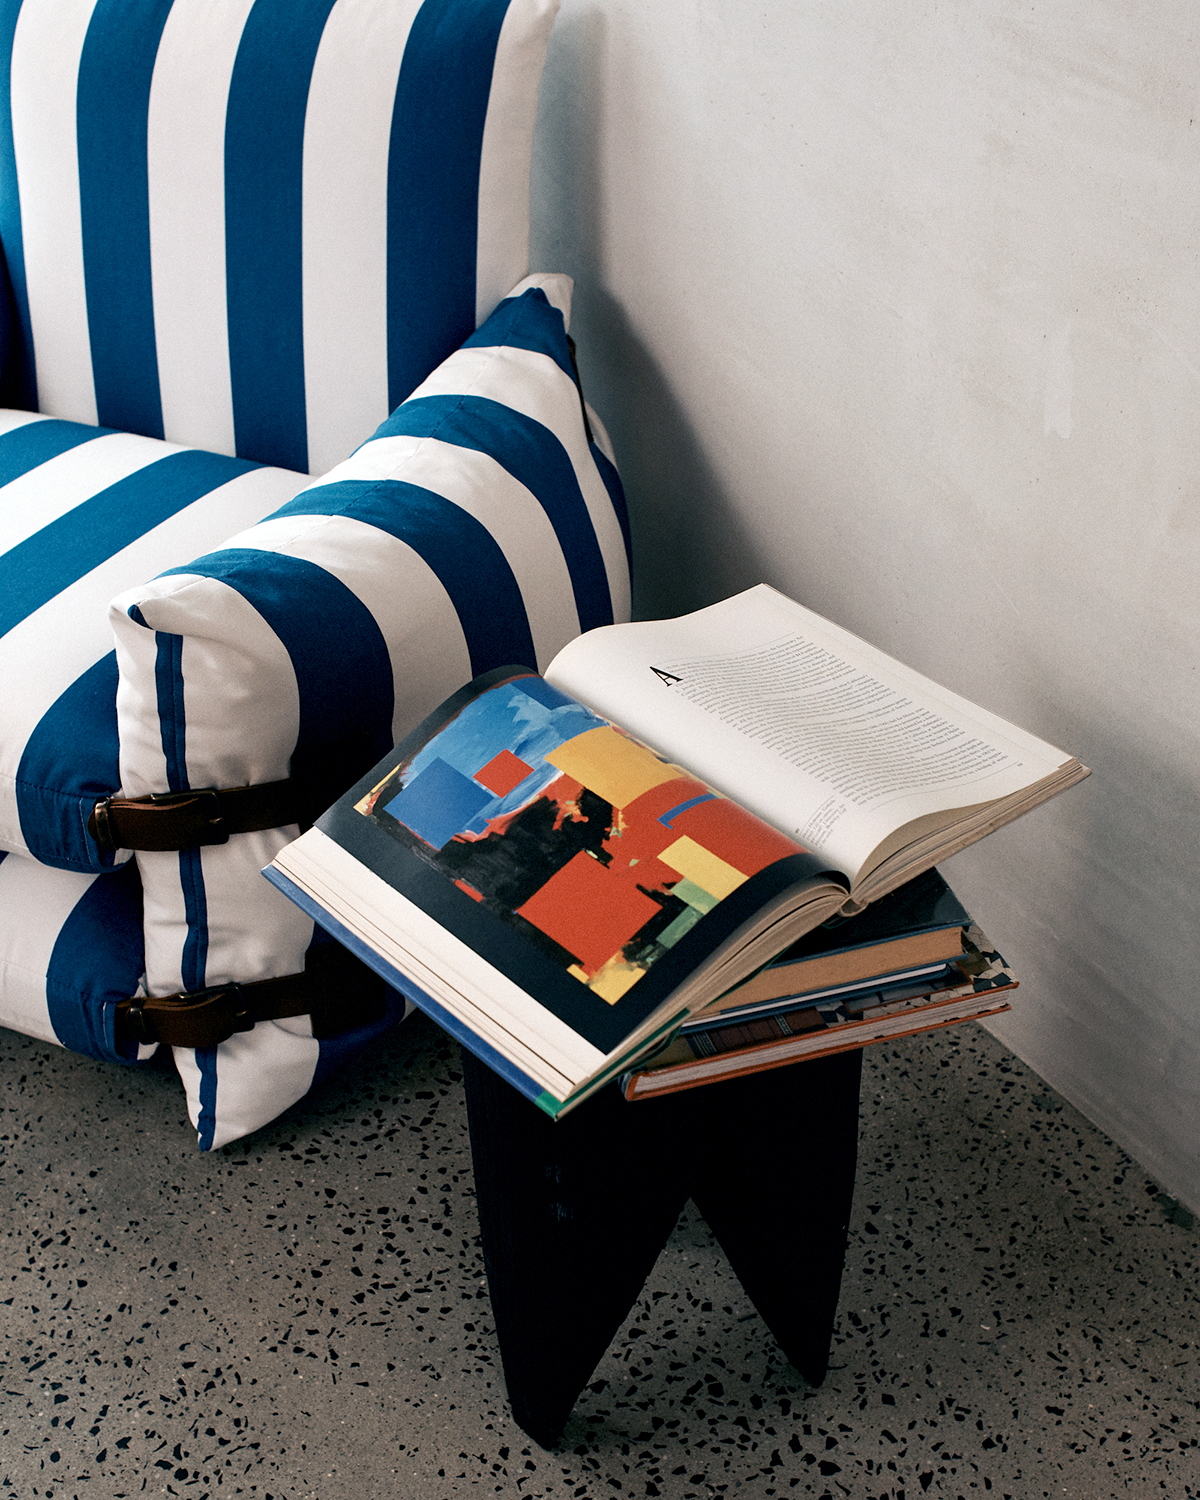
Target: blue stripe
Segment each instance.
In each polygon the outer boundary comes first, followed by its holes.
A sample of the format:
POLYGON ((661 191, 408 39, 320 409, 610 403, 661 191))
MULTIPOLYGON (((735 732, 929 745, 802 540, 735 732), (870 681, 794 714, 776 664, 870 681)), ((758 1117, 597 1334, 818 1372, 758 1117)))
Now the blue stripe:
POLYGON ((86 442, 109 433, 109 429, 53 419, 31 422, 0 435, 0 485, 6 485, 44 463, 86 442))
POLYGON ((16 304, 2 248, 0 248, 0 405, 11 408, 16 406, 21 396, 19 372, 21 364, 21 336, 16 304))
POLYGON ((626 557, 627 567, 632 568, 632 546, 630 522, 627 503, 619 473, 616 468, 594 441, 590 446, 592 456, 602 480, 607 490, 622 533, 626 557))
POLYGON ((97 800, 116 791, 120 784, 116 697, 118 675, 115 651, 109 653, 74 681, 42 717, 26 743, 17 769, 15 789, 21 831, 31 855, 43 864, 84 873, 98 873, 113 866, 113 852, 99 850, 87 833, 86 820, 97 800))
POLYGON ((199 1094, 199 1106, 197 1123, 198 1147, 201 1151, 211 1151, 215 1135, 218 1080, 217 1060, 218 1047, 194 1049, 194 1057, 201 1076, 199 1094))
POLYGON ((144 965, 141 889, 135 864, 130 863, 111 875, 92 882, 62 926, 52 950, 46 978, 46 993, 50 1020, 56 1037, 65 1047, 97 1059, 120 1062, 136 1062, 136 1044, 119 1046, 115 1037, 115 1010, 117 1002, 135 993, 144 965))
POLYGON ((690 810, 699 805, 716 799, 716 794, 710 792, 695 796, 675 806, 662 815, 658 817, 657 821, 667 828, 671 828, 675 819, 690 810))
POLYGON ((387 284, 390 407, 396 407, 475 327, 478 184, 482 143, 496 48, 509 0, 425 0, 410 29, 399 77, 389 148, 387 284))
POLYGON ((484 324, 464 342, 464 347, 514 347, 547 356, 559 366, 574 385, 575 378, 561 312, 552 306, 541 288, 531 288, 517 297, 504 299, 484 324))
POLYGON ((465 636, 474 676, 508 663, 536 666, 536 654, 518 583, 499 545, 478 519, 435 492, 401 481, 339 481, 308 489, 282 507, 276 515, 336 514, 369 524, 409 545, 435 573, 452 601, 465 636))
POLYGON ((181 978, 185 990, 193 990, 205 987, 208 940, 208 921, 201 848, 179 850, 180 880, 187 932, 181 954, 181 978))
POLYGON ((246 21, 232 73, 226 117, 225 171, 228 343, 237 453, 303 473, 308 467, 303 348, 302 220, 302 160, 305 113, 310 77, 323 28, 335 0, 257 0, 246 21))
MULTIPOLYGON (((186 759, 186 726, 182 656, 184 638, 180 635, 156 631, 155 685, 160 732, 168 789, 173 792, 189 789, 186 759)), ((208 941, 207 910, 201 849, 184 849, 178 853, 181 894, 183 899, 186 933, 181 954, 181 980, 185 990, 202 988, 205 983, 208 941)), ((130 614, 141 624, 146 624, 136 606, 130 614)))
POLYGON ((242 460, 190 450, 171 453, 99 492, 0 557, 0 637, 26 617, 116 553, 192 502, 255 466, 242 460))
POLYGON ((394 700, 392 664, 385 639, 369 610, 339 579, 317 565, 298 557, 231 547, 169 571, 217 579, 242 595, 264 619, 288 652, 295 673, 299 698, 298 751, 358 742, 357 756, 369 753, 371 758, 345 778, 346 787, 391 747, 394 700), (365 737, 370 752, 361 748, 365 737))
POLYGON ((164 632, 156 632, 155 684, 160 733, 169 792, 178 792, 191 789, 187 777, 186 752, 186 723, 182 668, 183 636, 164 632))
POLYGON ((80 59, 76 103, 82 247, 94 386, 99 422, 160 439, 163 433, 152 296, 147 148, 147 119, 154 61, 172 0, 96 0, 80 59))
POLYGON ((490 455, 535 496, 551 522, 570 573, 581 632, 614 621, 603 555, 571 459, 558 437, 543 424, 499 402, 481 397, 458 395, 415 397, 398 408, 376 431, 376 438, 404 435, 425 436, 490 455))
POLYGON ((0 370, 0 401, 16 409, 35 410, 37 406, 35 360, 27 292, 20 199, 18 187, 11 113, 11 60, 13 39, 22 0, 0 0, 0 233, 12 296, 20 348, 19 355, 0 370))

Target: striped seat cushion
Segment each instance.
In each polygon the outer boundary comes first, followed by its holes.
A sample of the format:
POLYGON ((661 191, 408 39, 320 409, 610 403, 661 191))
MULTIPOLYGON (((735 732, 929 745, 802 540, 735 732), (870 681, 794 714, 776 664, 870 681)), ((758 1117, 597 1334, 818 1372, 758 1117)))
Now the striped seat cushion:
POLYGON ((539 78, 556 0, 12 0, 0 14, 0 233, 15 295, 23 358, 9 404, 317 474, 343 458, 476 326, 527 268, 529 166, 539 78))
POLYGON ((65 870, 93 874, 111 866, 113 856, 100 853, 85 830, 95 800, 119 788, 116 700, 117 666, 107 606, 114 594, 212 545, 273 511, 307 483, 307 476, 147 438, 21 412, 0 411, 0 678, 5 690, 0 713, 0 847, 65 870))
MULTIPOLYGON (((628 555, 623 496, 601 429, 590 442, 566 336, 570 284, 567 277, 530 278, 349 458, 265 520, 210 553, 114 600, 111 613, 120 670, 121 783, 127 795, 275 781, 303 766, 320 768, 332 800, 447 696, 475 674, 512 661, 541 666, 579 630, 629 617, 628 555)), ((312 937, 312 923, 262 878, 260 871, 297 829, 233 835, 226 844, 168 854, 138 854, 145 892, 147 987, 153 995, 297 972, 312 937)), ((220 1047, 209 1062, 212 1130, 201 1145, 222 1141, 222 1072, 226 1057, 275 1048, 278 1022, 264 1022, 220 1047)))

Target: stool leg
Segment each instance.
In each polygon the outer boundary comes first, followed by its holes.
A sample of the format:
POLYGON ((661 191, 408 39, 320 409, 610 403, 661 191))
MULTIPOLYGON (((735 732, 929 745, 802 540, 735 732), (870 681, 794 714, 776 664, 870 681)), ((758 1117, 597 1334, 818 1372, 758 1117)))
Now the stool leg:
POLYGON ((556 1123, 467 1052, 463 1062, 481 1236, 493 1313, 512 1413, 519 1426, 544 1447, 554 1446, 579 1394, 639 1294, 687 1199, 685 1171, 669 1125, 652 1103, 629 1105, 609 1087, 556 1123))
POLYGON ((856 1166, 861 1049, 692 1090, 697 1170, 690 1193, 719 1241, 741 1283, 787 1357, 810 1384, 819 1385, 826 1374, 842 1273, 856 1166))

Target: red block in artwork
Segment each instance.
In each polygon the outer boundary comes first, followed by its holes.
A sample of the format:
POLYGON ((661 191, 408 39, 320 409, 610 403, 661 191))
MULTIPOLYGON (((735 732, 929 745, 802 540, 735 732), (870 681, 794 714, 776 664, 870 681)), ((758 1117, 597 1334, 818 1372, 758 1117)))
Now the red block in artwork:
POLYGON ((532 768, 505 748, 474 775, 474 780, 498 796, 504 796, 532 773, 532 768))
POLYGON ((586 852, 578 853, 520 908, 518 913, 576 957, 589 974, 594 974, 660 910, 659 905, 641 892, 631 878, 616 874, 586 852))

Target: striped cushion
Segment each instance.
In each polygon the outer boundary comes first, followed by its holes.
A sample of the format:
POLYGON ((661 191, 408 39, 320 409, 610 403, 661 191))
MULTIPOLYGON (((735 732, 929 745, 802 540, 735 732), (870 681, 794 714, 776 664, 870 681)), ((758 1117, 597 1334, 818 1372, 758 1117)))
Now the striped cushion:
MULTIPOLYGON (((207 555, 115 600, 111 612, 120 669, 121 778, 126 794, 272 781, 305 763, 323 769, 331 800, 471 675, 511 661, 541 666, 581 629, 629 617, 629 587, 623 499, 611 457, 587 437, 566 338, 570 283, 566 277, 529 278, 351 457, 266 520, 207 555)), ((298 971, 312 936, 312 923, 261 877, 260 870, 297 829, 233 835, 226 845, 138 857, 146 893, 147 986, 154 994, 298 971)), ((224 1061, 262 1046, 264 1068, 270 1067, 283 1023, 267 1022, 221 1046, 210 1063, 214 1142, 225 1128, 221 1096, 224 1061)))
MULTIPOLYGON (((102 1061, 134 1064, 149 1059, 158 1048, 116 1041, 114 1021, 117 1002, 139 991, 143 968, 142 897, 136 864, 128 864, 115 874, 97 877, 59 871, 13 855, 0 856, 0 1025, 102 1061)), ((205 1149, 224 1144, 266 1124, 318 1084, 351 1055, 369 1045, 412 1008, 391 991, 381 1020, 330 1040, 315 1041, 305 1018, 281 1022, 232 1039, 221 1048, 221 1118, 215 1114, 217 1048, 176 1052, 176 1062, 184 1082, 188 1111, 205 1149)))
POLYGON ((102 1060, 130 1063, 150 1057, 156 1048, 117 1044, 114 1033, 115 1004, 137 991, 142 972, 141 894, 135 865, 129 864, 116 874, 98 877, 55 870, 11 854, 0 857, 0 1025, 102 1060))
POLYGON ((210 546, 274 510, 307 482, 303 475, 150 439, 21 412, 0 411, 0 678, 5 690, 0 720, 0 847, 66 870, 95 873, 112 865, 86 834, 86 820, 96 800, 119 787, 116 704, 117 666, 106 608, 114 593, 210 546))
POLYGON ((0 76, 11 84, 0 99, 0 236, 14 287, 25 355, 22 387, 12 404, 316 474, 340 460, 474 328, 527 268, 529 164, 539 76, 557 0, 109 0, 8 0, 0 9, 0 76))

